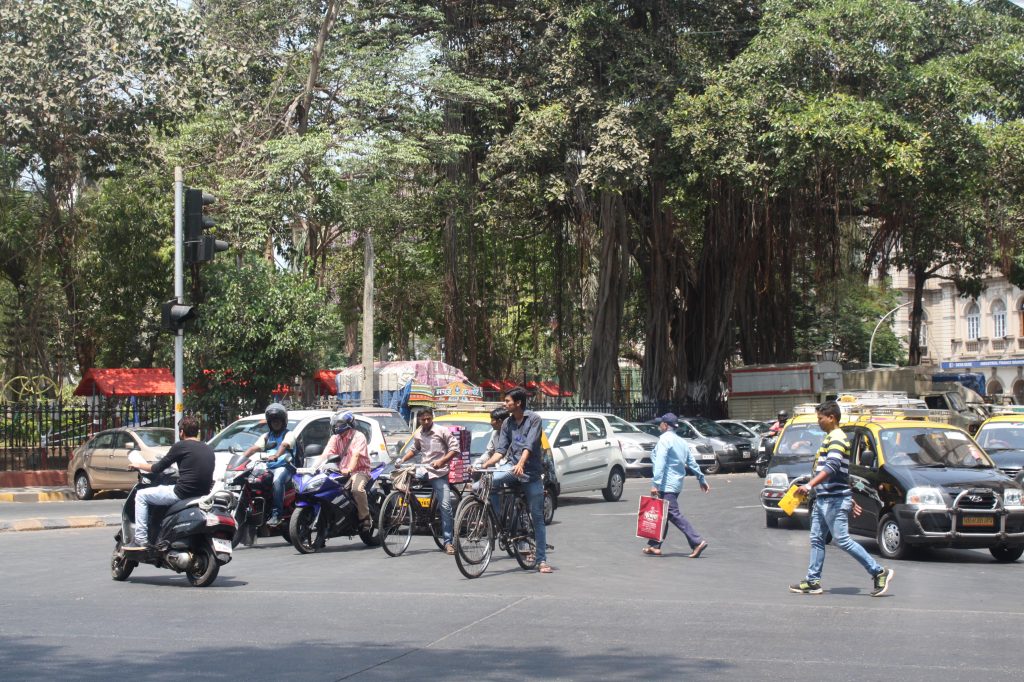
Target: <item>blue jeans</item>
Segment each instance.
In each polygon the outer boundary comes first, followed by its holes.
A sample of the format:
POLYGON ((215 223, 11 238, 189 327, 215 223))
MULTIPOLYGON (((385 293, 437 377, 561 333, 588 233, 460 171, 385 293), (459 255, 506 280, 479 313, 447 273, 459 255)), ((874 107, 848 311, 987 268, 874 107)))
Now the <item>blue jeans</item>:
MULTIPOLYGON (((526 495, 534 530, 537 563, 546 562, 546 528, 544 520, 544 489, 543 480, 539 479, 522 484, 526 495)), ((495 472, 492 481, 490 503, 496 514, 501 511, 499 493, 501 487, 506 486, 516 480, 511 469, 495 472)))
POLYGON ((453 543, 453 525, 452 492, 450 488, 446 477, 438 477, 430 480, 433 490, 433 496, 435 500, 439 500, 441 512, 441 525, 443 540, 443 544, 446 545, 453 543))
POLYGON ((291 466, 282 466, 271 470, 273 473, 273 492, 272 515, 283 516, 283 499, 285 490, 288 483, 292 478, 293 472, 291 466))
POLYGON ((812 508, 810 538, 811 547, 809 564, 806 579, 809 583, 820 581, 825 557, 825 531, 831 531, 834 543, 858 561, 871 576, 875 575, 883 569, 867 552, 860 544, 850 538, 848 527, 849 514, 853 504, 852 496, 819 496, 815 500, 812 508))
POLYGON ((179 501, 179 497, 174 492, 174 485, 162 485, 141 489, 136 492, 135 507, 135 542, 140 545, 144 545, 148 543, 149 506, 169 506, 179 501))

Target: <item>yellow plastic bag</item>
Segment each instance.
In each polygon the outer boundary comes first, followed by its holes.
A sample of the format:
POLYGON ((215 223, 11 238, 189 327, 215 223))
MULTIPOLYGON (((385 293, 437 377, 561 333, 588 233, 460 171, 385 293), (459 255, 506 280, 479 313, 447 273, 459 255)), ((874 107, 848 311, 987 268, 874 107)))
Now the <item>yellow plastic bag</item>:
POLYGON ((799 493, 799 486, 795 484, 788 489, 786 493, 779 501, 778 506, 789 516, 791 516, 803 500, 804 496, 799 493))

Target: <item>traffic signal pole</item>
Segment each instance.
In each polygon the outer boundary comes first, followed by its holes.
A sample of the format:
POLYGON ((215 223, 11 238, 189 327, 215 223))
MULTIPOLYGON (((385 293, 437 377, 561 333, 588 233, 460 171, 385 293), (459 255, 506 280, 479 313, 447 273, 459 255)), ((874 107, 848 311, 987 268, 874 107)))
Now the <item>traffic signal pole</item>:
MULTIPOLYGON (((183 234, 183 213, 184 179, 183 169, 179 166, 175 166, 174 193, 174 205, 175 209, 174 222, 174 296, 177 304, 182 304, 184 295, 183 268, 184 255, 183 234)), ((174 371, 175 385, 174 408, 174 437, 177 442, 179 431, 179 425, 183 412, 183 337, 184 331, 180 327, 175 331, 174 340, 174 371)))

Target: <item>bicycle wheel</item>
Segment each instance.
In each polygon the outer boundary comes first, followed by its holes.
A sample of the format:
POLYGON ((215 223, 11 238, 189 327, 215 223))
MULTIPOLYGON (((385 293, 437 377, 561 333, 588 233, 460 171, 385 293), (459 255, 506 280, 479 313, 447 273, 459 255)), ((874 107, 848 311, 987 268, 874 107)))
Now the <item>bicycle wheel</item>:
POLYGON ((436 546, 443 551, 444 548, 441 515, 441 509, 439 501, 435 498, 432 498, 429 510, 429 520, 428 524, 431 535, 436 546))
POLYGON ((494 527, 490 516, 484 503, 478 500, 473 500, 462 505, 455 519, 454 540, 456 551, 455 555, 458 568, 465 577, 472 579, 481 576, 488 566, 492 553, 494 538, 494 527))
POLYGON ((509 542, 515 557, 521 568, 525 570, 532 570, 537 566, 536 545, 533 520, 528 507, 521 498, 516 497, 509 542))
POLYGON ((410 544, 413 528, 412 510, 410 506, 410 495, 399 491, 393 491, 386 498, 381 509, 379 526, 381 546, 388 555, 396 557, 404 553, 410 544))

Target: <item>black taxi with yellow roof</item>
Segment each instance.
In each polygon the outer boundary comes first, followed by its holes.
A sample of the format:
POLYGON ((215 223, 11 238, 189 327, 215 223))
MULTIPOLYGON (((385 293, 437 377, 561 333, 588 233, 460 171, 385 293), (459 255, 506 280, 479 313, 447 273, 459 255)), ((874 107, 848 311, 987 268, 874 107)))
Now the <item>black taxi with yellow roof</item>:
POLYGON ((995 413, 982 424, 975 437, 978 443, 1004 473, 1020 482, 1024 477, 1024 413, 1019 412, 995 413))

